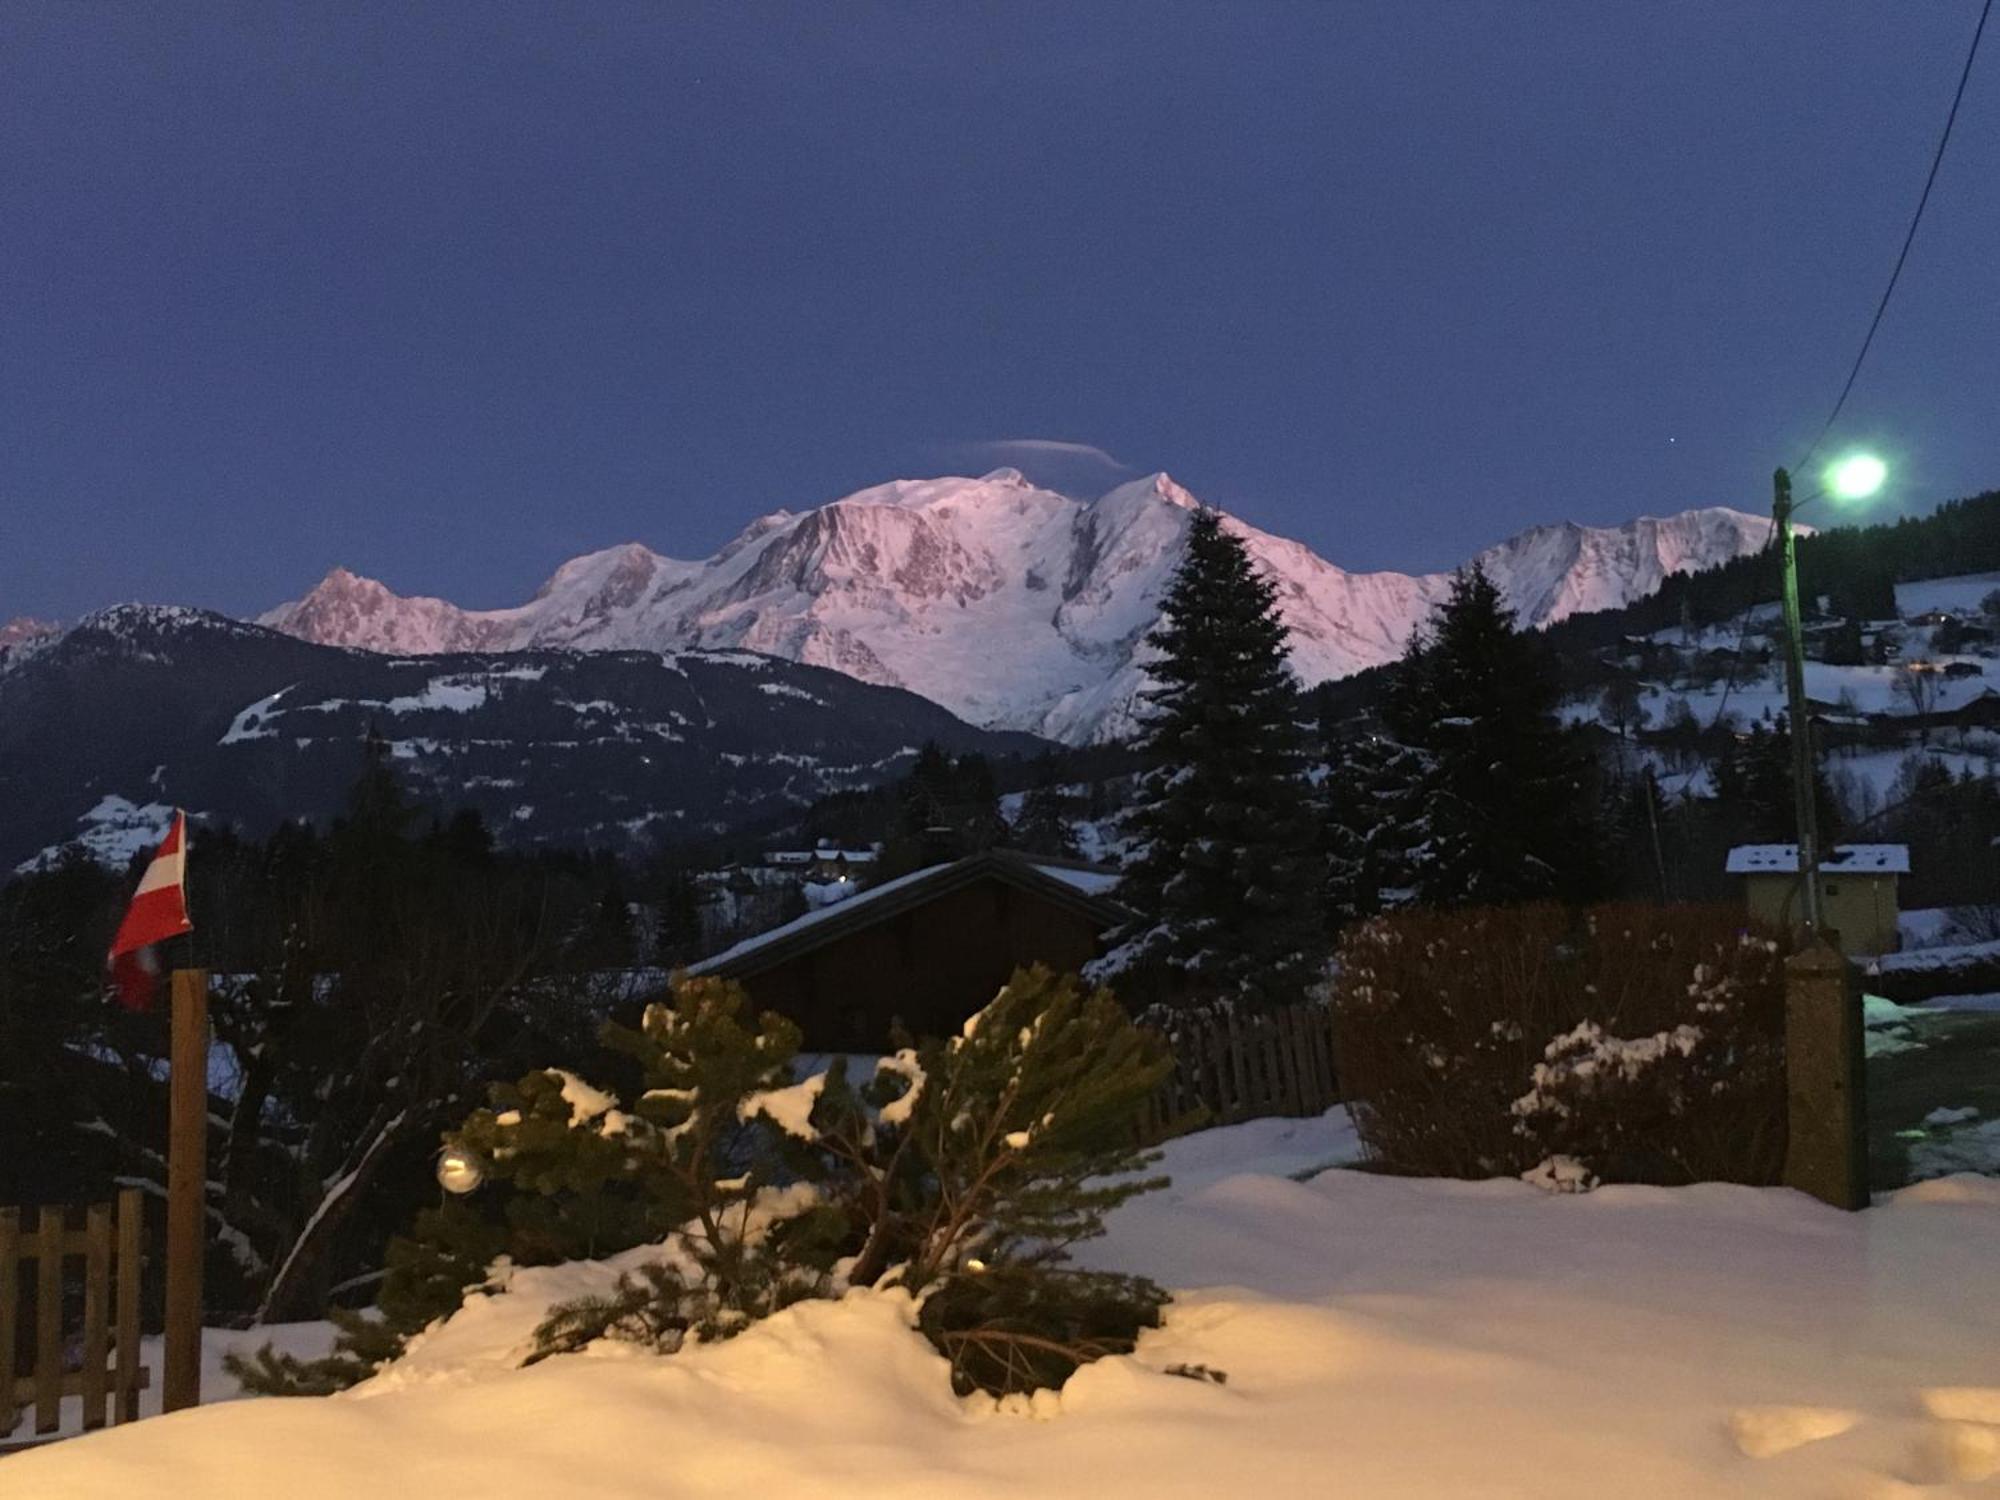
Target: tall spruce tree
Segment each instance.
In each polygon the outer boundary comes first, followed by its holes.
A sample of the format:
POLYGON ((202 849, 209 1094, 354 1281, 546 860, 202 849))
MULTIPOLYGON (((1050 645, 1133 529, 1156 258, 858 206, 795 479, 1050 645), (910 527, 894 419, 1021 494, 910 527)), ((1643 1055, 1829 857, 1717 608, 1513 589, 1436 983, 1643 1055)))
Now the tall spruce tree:
POLYGON ((1406 897, 1412 880, 1412 852, 1426 837, 1423 799, 1429 763, 1424 753, 1371 730, 1338 739, 1328 746, 1327 773, 1320 787, 1322 848, 1325 854, 1325 910, 1330 935, 1406 897))
POLYGON ((1422 840, 1411 853, 1416 900, 1429 905, 1500 904, 1550 897, 1579 898, 1591 892, 1595 858, 1589 830, 1589 767, 1582 745, 1555 718, 1559 686, 1544 644, 1516 629, 1514 616, 1483 569, 1476 565, 1456 574, 1445 602, 1415 638, 1393 675, 1384 717, 1397 741, 1424 754, 1422 840))
MULTIPOLYGON (((1797 837, 1796 804, 1789 728, 1782 723, 1773 729, 1755 722, 1745 734, 1727 736, 1710 770, 1716 797, 1746 841, 1793 842, 1797 837)), ((1830 845, 1839 834, 1842 822, 1839 806, 1822 767, 1815 767, 1814 788, 1818 827, 1823 845, 1830 845)))
POLYGON ((1286 663, 1286 628, 1276 610, 1274 586, 1254 568, 1240 539, 1225 531, 1216 512, 1202 509, 1191 518, 1185 553, 1162 604, 1162 620, 1147 639, 1158 651, 1142 741, 1150 764, 1127 822, 1137 849, 1118 891, 1138 917, 1117 933, 1102 969, 1130 1002, 1194 1005, 1223 1001, 1267 1005, 1295 1000, 1316 970, 1323 943, 1320 901, 1321 874, 1297 687, 1286 663))

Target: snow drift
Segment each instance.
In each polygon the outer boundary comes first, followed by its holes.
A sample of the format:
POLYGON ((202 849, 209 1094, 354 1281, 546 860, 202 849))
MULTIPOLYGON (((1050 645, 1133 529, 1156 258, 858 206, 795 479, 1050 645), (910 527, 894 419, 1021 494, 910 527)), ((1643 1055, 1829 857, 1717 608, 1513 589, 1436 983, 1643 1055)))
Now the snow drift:
POLYGON ((533 1309, 496 1298, 417 1361, 337 1399, 246 1402, 160 1418, 5 1460, 6 1493, 69 1500, 158 1489, 222 1500, 416 1493, 437 1500, 497 1495, 902 1497, 1319 1495, 1691 1500, 1714 1496, 1891 1498, 1921 1484, 1975 1484, 1992 1471, 2000 1398, 2000 1183, 1965 1176, 1901 1191, 1864 1214, 1844 1214, 1783 1190, 1715 1186, 1547 1195, 1519 1182, 1420 1181, 1333 1170, 1304 1182, 1243 1168, 1312 1158, 1344 1141, 1337 1114, 1319 1127, 1263 1122, 1175 1142, 1166 1165, 1183 1183, 1127 1205, 1093 1258, 1156 1275, 1181 1290, 1165 1324, 1130 1357, 1101 1360, 1037 1400, 954 1399, 900 1300, 874 1292, 793 1307, 728 1343, 658 1359, 610 1346, 517 1370, 498 1355, 530 1325, 533 1309), (1226 1385, 1169 1376, 1180 1362, 1226 1371, 1226 1385))

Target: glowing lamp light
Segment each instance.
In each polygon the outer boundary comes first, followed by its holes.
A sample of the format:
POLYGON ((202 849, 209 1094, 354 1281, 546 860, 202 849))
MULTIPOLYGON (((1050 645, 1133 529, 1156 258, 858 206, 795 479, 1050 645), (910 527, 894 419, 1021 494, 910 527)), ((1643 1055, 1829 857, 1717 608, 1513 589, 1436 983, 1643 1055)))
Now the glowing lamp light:
POLYGON ((1838 500, 1860 500, 1872 496, 1882 487, 1887 475, 1887 465, 1878 457, 1865 453, 1856 453, 1838 460, 1827 469, 1825 477, 1827 492, 1838 500))
POLYGON ((436 1179, 444 1190, 455 1195, 464 1195, 473 1192, 483 1183, 488 1166, 480 1153, 461 1147, 446 1147, 439 1155, 436 1167, 436 1179))

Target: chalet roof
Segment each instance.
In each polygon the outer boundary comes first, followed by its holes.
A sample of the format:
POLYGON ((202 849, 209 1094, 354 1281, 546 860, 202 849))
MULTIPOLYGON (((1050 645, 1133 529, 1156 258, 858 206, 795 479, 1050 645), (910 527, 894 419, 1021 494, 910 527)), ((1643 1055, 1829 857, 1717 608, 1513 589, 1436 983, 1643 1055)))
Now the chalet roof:
POLYGON ((763 857, 767 864, 779 866, 802 866, 818 863, 866 864, 876 862, 879 852, 873 848, 848 849, 831 846, 823 846, 814 849, 769 851, 763 857))
POLYGON ((993 878, 1093 918, 1107 928, 1125 919, 1127 913, 1106 895, 1119 878, 1115 872, 1060 861, 1028 859, 1005 851, 989 851, 945 864, 931 866, 894 879, 748 939, 687 969, 689 975, 740 978, 762 971, 982 879, 993 878))
MULTIPOLYGON (((1820 862, 1821 874, 1908 874, 1910 869, 1908 846, 1900 844, 1843 844, 1826 851, 1820 862)), ((1740 845, 1729 851, 1726 868, 1728 874, 1796 873, 1799 867, 1799 853, 1797 844, 1740 845)))

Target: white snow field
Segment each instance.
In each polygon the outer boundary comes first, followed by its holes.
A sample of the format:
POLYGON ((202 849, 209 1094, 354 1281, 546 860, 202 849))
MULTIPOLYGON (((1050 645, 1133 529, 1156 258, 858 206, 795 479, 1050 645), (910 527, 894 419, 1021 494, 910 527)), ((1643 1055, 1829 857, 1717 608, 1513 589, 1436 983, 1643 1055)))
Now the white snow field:
MULTIPOLYGON (((1353 1146, 1339 1112, 1319 1122, 1266 1122, 1188 1137, 1167 1153, 1184 1182, 1124 1209, 1091 1260, 1152 1273, 1179 1291, 1164 1329, 1029 1403, 953 1398, 940 1360, 909 1326, 907 1302, 878 1292, 795 1307, 727 1343, 661 1358, 621 1349, 506 1367, 536 1312, 526 1288, 475 1303, 404 1366, 341 1398, 238 1402, 152 1420, 0 1461, 0 1493, 49 1500, 165 1493, 215 1500, 349 1500, 353 1497, 872 1497, 1533 1497, 1537 1500, 1676 1500, 1712 1496, 1853 1500, 2000 1494, 2000 1181, 1964 1175, 1900 1191, 1864 1214, 1844 1214, 1787 1191, 1714 1186, 1549 1195, 1518 1181, 1424 1182, 1343 1169, 1292 1179, 1353 1146), (1162 1373, 1181 1362, 1228 1372, 1222 1385, 1162 1373)), ((564 1277, 532 1272, 544 1296, 564 1277)))

